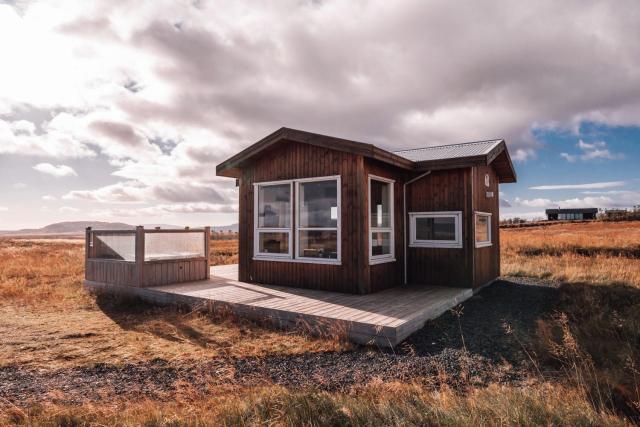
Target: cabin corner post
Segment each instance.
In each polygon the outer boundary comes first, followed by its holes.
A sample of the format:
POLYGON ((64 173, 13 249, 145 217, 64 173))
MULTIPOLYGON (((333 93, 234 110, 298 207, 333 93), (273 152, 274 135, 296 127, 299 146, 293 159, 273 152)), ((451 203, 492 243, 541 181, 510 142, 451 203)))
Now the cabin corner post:
POLYGON ((91 232, 92 228, 91 227, 87 227, 85 231, 85 280, 88 280, 88 273, 89 259, 91 256, 91 232))
POLYGON ((210 251, 211 231, 211 227, 207 225, 204 229, 204 234, 205 268, 205 278, 208 279, 210 278, 210 251))
POLYGON ((138 287, 143 287, 144 283, 144 270, 145 248, 145 231, 143 226, 137 226, 135 233, 135 254, 136 274, 136 278, 135 282, 138 287))

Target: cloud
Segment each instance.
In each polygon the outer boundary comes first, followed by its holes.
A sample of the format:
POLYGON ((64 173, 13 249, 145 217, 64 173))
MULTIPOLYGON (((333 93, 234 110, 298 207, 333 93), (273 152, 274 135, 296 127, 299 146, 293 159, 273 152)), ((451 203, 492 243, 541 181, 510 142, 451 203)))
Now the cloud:
POLYGON ((24 189, 28 187, 28 185, 24 183, 20 182, 16 182, 18 183, 14 183, 13 186, 14 189, 24 189))
POLYGON ((162 201, 179 203, 190 202, 223 203, 231 204, 234 197, 224 196, 210 185, 168 182, 163 182, 147 185, 138 181, 126 181, 91 190, 73 190, 61 197, 66 200, 81 200, 105 203, 130 203, 156 201, 162 201))
POLYGON ((152 216, 156 217, 179 214, 210 213, 232 213, 237 212, 238 208, 237 204, 233 205, 215 204, 202 202, 200 203, 159 204, 154 206, 146 207, 123 209, 117 209, 95 210, 90 213, 90 216, 97 217, 129 217, 152 216))
POLYGON ((66 165, 59 165, 55 166, 49 163, 41 163, 34 166, 33 165, 33 169, 39 172, 59 178, 61 177, 78 176, 74 169, 66 165))
POLYGON ((499 201, 499 206, 502 207, 512 207, 512 206, 509 201, 503 198, 500 198, 499 201))
POLYGON ((47 201, 53 201, 57 199, 53 196, 49 195, 44 195, 43 197, 42 195, 42 200, 47 201))
POLYGON ((606 142, 602 141, 598 141, 591 143, 587 143, 580 139, 577 146, 582 152, 581 154, 571 154, 564 152, 560 153, 560 156, 569 162, 574 163, 579 160, 586 161, 601 159, 602 160, 615 160, 624 158, 623 153, 613 153, 608 149, 606 149, 606 142))
POLYGON ((631 207, 638 204, 638 200, 640 200, 640 191, 624 191, 624 192, 596 195, 589 195, 585 197, 580 197, 555 200, 541 198, 531 199, 527 199, 515 198, 514 205, 519 207, 540 208, 581 208, 585 207, 608 208, 624 208, 631 207))
POLYGON ((1 206, 0 207, 0 212, 5 212, 9 210, 7 207, 1 206))
POLYGON ((59 208, 59 212, 64 213, 75 213, 80 211, 81 210, 73 207, 65 206, 64 206, 59 208))
POLYGON ((611 181, 609 182, 598 182, 594 183, 574 184, 545 185, 529 187, 529 189, 536 190, 578 190, 605 189, 609 188, 622 187, 627 183, 624 181, 611 181))

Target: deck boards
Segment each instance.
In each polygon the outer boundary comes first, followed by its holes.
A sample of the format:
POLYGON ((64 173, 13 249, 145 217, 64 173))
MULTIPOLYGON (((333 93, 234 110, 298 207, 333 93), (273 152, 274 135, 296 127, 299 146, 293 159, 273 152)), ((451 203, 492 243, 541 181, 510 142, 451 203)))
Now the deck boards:
POLYGON ((366 295, 357 295, 317 290, 253 284, 238 281, 237 265, 212 267, 210 280, 166 285, 143 289, 85 281, 86 286, 93 289, 127 291, 157 302, 187 302, 205 304, 222 304, 237 314, 257 319, 270 319, 283 326, 292 326, 300 323, 311 324, 319 328, 344 327, 350 339, 363 343, 375 342, 379 345, 395 345, 423 326, 426 321, 434 318, 473 295, 471 289, 436 286, 411 287, 407 286, 397 287, 366 295))

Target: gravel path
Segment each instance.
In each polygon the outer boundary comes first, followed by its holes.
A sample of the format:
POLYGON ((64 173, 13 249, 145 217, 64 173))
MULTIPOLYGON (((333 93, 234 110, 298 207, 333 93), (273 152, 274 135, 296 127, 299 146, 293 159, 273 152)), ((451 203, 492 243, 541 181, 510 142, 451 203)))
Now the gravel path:
POLYGON ((484 385, 490 382, 516 383, 525 379, 530 368, 523 346, 529 347, 536 319, 552 310, 558 294, 557 283, 526 278, 519 279, 509 278, 495 283, 454 310, 429 323, 394 350, 363 348, 341 353, 312 353, 294 356, 277 356, 236 359, 216 359, 205 363, 184 361, 178 364, 161 360, 118 366, 101 364, 95 366, 51 371, 26 369, 16 366, 0 368, 0 401, 15 402, 52 400, 74 403, 98 400, 106 395, 133 398, 171 399, 185 384, 197 391, 206 391, 219 385, 250 386, 269 384, 327 390, 341 390, 376 379, 407 381, 415 380, 436 385, 443 382, 455 387, 484 385))

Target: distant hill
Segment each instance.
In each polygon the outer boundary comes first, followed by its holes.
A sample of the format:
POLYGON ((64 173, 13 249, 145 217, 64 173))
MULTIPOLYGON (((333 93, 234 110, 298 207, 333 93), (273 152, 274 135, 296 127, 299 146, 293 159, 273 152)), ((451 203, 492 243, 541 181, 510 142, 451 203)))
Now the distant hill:
MULTIPOLYGON (((129 224, 117 222, 85 221, 70 221, 51 224, 41 228, 33 229, 10 230, 4 231, 0 230, 0 235, 27 235, 31 236, 44 235, 80 235, 84 233, 86 228, 90 227, 95 230, 113 229, 118 230, 130 230, 136 227, 129 224)), ((212 231, 238 231, 238 224, 232 224, 227 226, 212 226, 212 231)), ((182 228, 182 226, 166 224, 144 224, 145 227, 150 228, 158 227, 170 229, 175 229, 182 228)))

